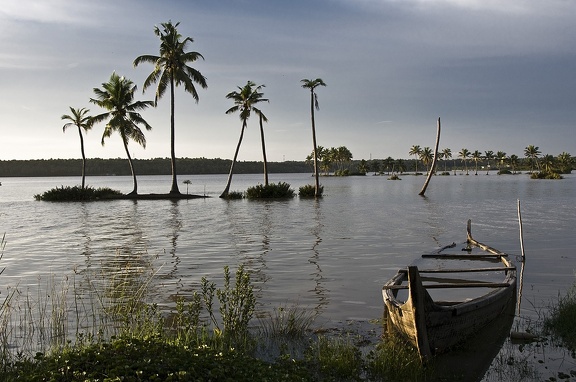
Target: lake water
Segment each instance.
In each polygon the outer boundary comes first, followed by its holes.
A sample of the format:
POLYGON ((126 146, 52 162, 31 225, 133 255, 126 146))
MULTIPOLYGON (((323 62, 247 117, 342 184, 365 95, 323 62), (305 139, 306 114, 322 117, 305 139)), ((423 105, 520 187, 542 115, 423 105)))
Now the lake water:
MULTIPOLYGON (((123 200, 80 203, 35 202, 33 195, 58 186, 80 184, 80 178, 3 178, 0 190, 0 234, 6 233, 6 245, 0 265, 6 269, 0 277, 1 293, 10 285, 35 291, 49 277, 91 273, 107 277, 127 266, 136 267, 151 263, 156 272, 154 280, 155 301, 162 306, 173 306, 175 296, 186 296, 197 289, 202 276, 220 283, 226 264, 233 270, 242 263, 251 273, 263 310, 293 304, 319 312, 321 326, 340 326, 351 320, 364 322, 381 317, 383 309, 381 287, 398 269, 438 246, 465 240, 466 221, 472 218, 472 231, 476 239, 513 255, 520 255, 517 200, 521 201, 526 261, 522 315, 538 315, 536 307, 547 306, 574 283, 576 264, 576 176, 568 175, 562 180, 530 180, 528 175, 433 176, 425 197, 417 195, 426 177, 406 175, 399 181, 387 180, 387 176, 341 177, 322 177, 325 195, 321 200, 295 198, 283 201, 221 200, 218 196, 226 184, 226 175, 179 176, 180 190, 186 192, 185 180, 190 180, 189 193, 206 195, 210 198, 175 201, 161 200, 123 200)), ((170 186, 170 176, 142 176, 138 178, 139 193, 166 193, 170 186)), ((87 177, 87 184, 96 187, 106 186, 126 192, 132 190, 131 177, 87 177)), ((286 181, 297 191, 299 186, 314 182, 310 174, 270 174, 271 182, 286 181)), ((262 175, 234 175, 231 190, 241 190, 262 182, 262 175)))

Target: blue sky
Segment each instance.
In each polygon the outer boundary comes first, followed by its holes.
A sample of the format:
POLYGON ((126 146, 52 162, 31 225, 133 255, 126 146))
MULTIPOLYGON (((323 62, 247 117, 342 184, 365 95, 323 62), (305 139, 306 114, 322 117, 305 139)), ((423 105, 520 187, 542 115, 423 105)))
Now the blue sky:
MULTIPOLYGON (((264 92, 270 103, 261 106, 269 121, 265 128, 269 161, 302 160, 312 151, 308 92, 299 85, 302 78, 322 78, 328 87, 318 89, 320 108, 316 115, 318 144, 327 147, 346 145, 357 159, 393 157, 407 159, 411 145, 434 146, 437 117, 442 117, 441 148, 449 147, 455 155, 460 149, 503 151, 521 156, 526 145, 538 145, 543 154, 576 153, 576 2, 560 0, 541 2, 522 0, 316 0, 301 1, 245 0, 138 1, 124 0, 4 0, 0 12, 0 122, 0 159, 80 158, 79 140, 75 129, 63 133, 61 117, 70 107, 88 107, 94 115, 103 111, 87 101, 113 71, 134 81, 139 87, 137 99, 153 100, 154 88, 141 93, 143 81, 152 69, 152 65, 131 66, 135 56, 158 53, 159 40, 153 33, 154 26, 167 21, 180 22, 179 32, 194 39, 190 49, 201 53, 205 59, 193 65, 207 78, 208 89, 199 89, 199 103, 179 89, 176 96, 176 156, 183 157, 232 158, 242 125, 237 115, 224 114, 232 104, 224 96, 250 80, 265 85, 264 92)), ((157 108, 142 113, 154 129, 148 133, 146 150, 131 142, 130 151, 137 159, 170 156, 169 130, 169 96, 162 98, 157 108)), ((100 146, 103 125, 96 125, 85 138, 87 157, 126 157, 119 136, 113 136, 100 146)), ((257 119, 252 118, 240 151, 239 160, 260 160, 261 154, 257 119)))

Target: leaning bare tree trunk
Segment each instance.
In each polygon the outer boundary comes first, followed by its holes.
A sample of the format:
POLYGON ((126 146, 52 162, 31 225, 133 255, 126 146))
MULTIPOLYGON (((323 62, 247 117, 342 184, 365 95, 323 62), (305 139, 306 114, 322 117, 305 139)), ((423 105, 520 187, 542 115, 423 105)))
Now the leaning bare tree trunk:
POLYGON ((78 127, 78 132, 79 132, 81 148, 82 162, 82 189, 86 188, 85 187, 85 177, 86 165, 86 161, 84 147, 82 132, 80 127, 78 127))
POLYGON ((243 137, 245 126, 246 128, 246 121, 244 121, 242 127, 240 136, 238 144, 235 153, 231 166, 228 179, 227 184, 224 190, 220 196, 220 198, 225 198, 228 196, 231 183, 234 169, 237 158, 243 137))
POLYGON ((425 192, 430 181, 432 175, 435 171, 436 164, 438 155, 438 150, 440 137, 441 125, 440 118, 439 116, 437 123, 437 132, 436 141, 433 159, 430 171, 429 172, 425 182, 419 194, 420 196, 424 196, 425 192))

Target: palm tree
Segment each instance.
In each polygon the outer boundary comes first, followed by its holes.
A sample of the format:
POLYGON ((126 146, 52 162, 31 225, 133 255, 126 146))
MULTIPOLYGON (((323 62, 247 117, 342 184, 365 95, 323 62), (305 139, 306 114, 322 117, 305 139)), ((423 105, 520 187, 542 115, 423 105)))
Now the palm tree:
POLYGON ((397 169, 400 174, 405 173, 403 172, 407 169, 406 168, 404 161, 402 159, 398 159, 397 161, 396 159, 395 165, 397 169))
POLYGON ((172 179, 171 194, 179 194, 177 179, 175 148, 175 122, 174 111, 175 107, 174 94, 176 86, 183 85, 186 92, 190 93, 197 103, 199 99, 194 83, 199 84, 203 89, 207 88, 206 79, 199 71, 187 65, 203 57, 199 52, 186 52, 187 44, 194 42, 190 36, 183 39, 177 30, 179 23, 174 24, 170 21, 161 24, 162 30, 156 26, 154 32, 160 39, 159 56, 151 55, 143 55, 136 58, 132 64, 136 67, 143 62, 153 63, 154 67, 153 71, 144 81, 143 92, 154 83, 158 82, 154 103, 155 107, 158 101, 164 94, 169 84, 170 87, 171 103, 171 161, 172 179))
POLYGON ((103 133, 101 144, 104 145, 104 139, 111 136, 114 131, 117 131, 121 136, 128 159, 133 179, 134 188, 130 194, 137 194, 137 182, 133 164, 128 148, 128 142, 131 139, 145 148, 146 146, 146 140, 144 134, 138 126, 141 123, 148 131, 152 128, 141 116, 139 111, 144 110, 148 107, 154 105, 154 101, 138 101, 134 102, 134 94, 137 88, 130 80, 113 73, 107 83, 102 83, 102 89, 96 88, 93 89, 97 99, 90 99, 91 102, 109 111, 93 117, 93 123, 96 123, 108 120, 103 133))
POLYGON ((479 150, 475 150, 471 155, 471 157, 475 164, 475 175, 478 175, 478 171, 477 173, 478 167, 478 162, 482 159, 482 155, 480 151, 479 150))
POLYGON ((508 158, 508 161, 512 169, 512 172, 515 173, 516 171, 516 169, 519 163, 519 158, 517 155, 513 154, 508 158))
POLYGON ((531 168, 530 172, 532 173, 534 168, 533 167, 534 162, 536 163, 538 170, 540 170, 539 161, 538 163, 538 158, 541 153, 538 146, 530 145, 525 148, 524 152, 525 156, 529 159, 531 168))
POLYGON ((317 150, 316 137, 315 126, 314 109, 318 110, 319 108, 318 98, 315 89, 319 86, 326 86, 325 82, 320 78, 314 80, 308 79, 302 79, 301 81, 302 85, 301 86, 306 89, 310 89, 311 97, 311 107, 310 105, 311 115, 312 134, 313 140, 313 152, 315 183, 315 197, 320 197, 320 188, 319 179, 317 150))
POLYGON ((429 171, 429 166, 432 161, 433 157, 433 152, 431 148, 429 147, 423 147, 425 148, 421 151, 420 158, 420 159, 427 168, 427 174, 429 171))
POLYGON ((445 164, 445 172, 447 172, 447 162, 451 157, 452 159, 452 153, 450 148, 446 148, 444 149, 443 149, 441 154, 445 164))
POLYGON ((242 122, 241 132, 229 173, 227 184, 220 197, 224 198, 228 196, 234 169, 237 158, 242 141, 244 132, 247 125, 247 121, 253 111, 264 120, 265 118, 259 109, 253 106, 259 102, 268 101, 267 99, 262 98, 263 93, 259 92, 264 85, 257 86, 253 81, 248 81, 244 87, 238 87, 238 91, 234 91, 227 94, 225 98, 234 100, 234 106, 227 110, 225 114, 229 114, 240 111, 239 117, 242 122))
POLYGON ((547 154, 543 156, 542 161, 542 167, 545 172, 549 173, 553 173, 555 168, 556 161, 553 155, 549 154, 547 154))
POLYGON ((486 175, 490 174, 489 173, 490 167, 490 159, 491 161, 494 157, 494 155, 493 151, 489 150, 490 151, 485 151, 484 159, 485 158, 487 162, 487 170, 486 175))
POLYGON ((499 174, 501 170, 501 166, 504 165, 507 159, 507 156, 505 152, 501 151, 497 151, 496 155, 495 156, 498 162, 498 170, 499 174))
POLYGON ((467 158, 470 157, 470 153, 468 149, 464 148, 462 148, 458 154, 459 158, 461 158, 463 161, 466 171, 466 175, 468 175, 467 158))
MULTIPOLYGON (((257 108, 253 107, 254 112, 259 116, 259 123, 261 139, 263 158, 263 168, 264 174, 265 186, 268 186, 269 182, 268 174, 267 161, 265 145, 264 131, 263 126, 263 122, 268 122, 267 117, 257 108)), ((261 98, 253 103, 264 102, 269 102, 268 99, 261 98)), ((265 85, 261 85, 255 89, 257 89, 265 87, 265 85)), ((264 93, 259 93, 260 98, 263 94, 264 93)))
POLYGON ((82 128, 86 132, 91 129, 93 121, 91 116, 87 115, 89 110, 85 108, 76 109, 71 107, 69 107, 72 114, 70 115, 66 114, 61 116, 61 120, 67 120, 71 121, 63 125, 63 131, 65 132, 68 127, 77 126, 80 139, 81 152, 82 158, 82 182, 81 186, 83 190, 85 187, 85 176, 86 162, 83 137, 82 132, 82 128))
POLYGON ((571 173, 572 167, 574 163, 574 160, 571 155, 567 152, 562 152, 562 153, 558 155, 557 159, 563 173, 571 173))
POLYGON ((395 160, 390 156, 383 160, 383 163, 384 167, 387 171, 387 172, 389 176, 392 168, 392 173, 393 171, 395 163, 395 160))
POLYGON ((417 167, 419 158, 420 158, 422 151, 421 147, 418 145, 413 145, 410 150, 409 153, 410 156, 414 155, 416 159, 415 166, 415 173, 417 174, 418 172, 417 167))

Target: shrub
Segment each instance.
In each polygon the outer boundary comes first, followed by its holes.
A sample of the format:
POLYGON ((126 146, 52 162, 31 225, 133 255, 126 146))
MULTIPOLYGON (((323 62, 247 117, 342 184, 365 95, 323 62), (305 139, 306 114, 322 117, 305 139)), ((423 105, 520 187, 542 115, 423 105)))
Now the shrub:
POLYGON ((246 192, 246 198, 251 199, 258 199, 285 198, 292 198, 294 195, 294 190, 290 188, 290 185, 284 182, 280 182, 276 184, 272 183, 266 186, 260 184, 256 186, 248 188, 246 192))
POLYGON ((395 174, 391 176, 387 179, 390 180, 401 180, 401 178, 396 174, 395 174))
POLYGON ((530 178, 533 179, 563 179, 563 177, 557 173, 555 172, 548 172, 543 171, 539 172, 535 172, 531 174, 530 178))
POLYGON ((74 187, 66 186, 67 187, 62 186, 59 188, 57 187, 43 193, 34 195, 34 198, 39 201, 89 201, 109 198, 122 195, 121 191, 114 190, 107 187, 97 189, 90 187, 81 188, 80 186, 72 186, 74 187))
POLYGON ((561 337, 565 344, 572 350, 576 350, 576 333, 574 330, 574 323, 576 319, 576 283, 566 296, 560 298, 558 304, 551 309, 552 315, 545 320, 544 328, 561 337))
POLYGON ((231 191, 233 192, 229 192, 225 197, 225 199, 230 199, 228 200, 235 199, 240 199, 244 198, 244 196, 243 192, 239 191, 231 191))
MULTIPOLYGON (((315 185, 313 185, 307 184, 309 185, 301 186, 299 189, 299 196, 302 197, 314 197, 315 195, 315 185)), ((322 196, 324 188, 321 184, 319 187, 319 195, 317 196, 322 196)))

